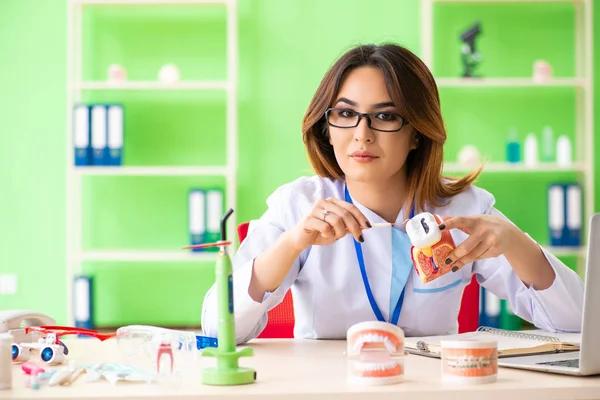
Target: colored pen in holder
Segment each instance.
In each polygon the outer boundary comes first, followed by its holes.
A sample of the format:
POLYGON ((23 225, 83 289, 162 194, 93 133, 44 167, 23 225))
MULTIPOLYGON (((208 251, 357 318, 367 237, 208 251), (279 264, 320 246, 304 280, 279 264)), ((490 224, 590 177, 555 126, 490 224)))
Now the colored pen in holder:
POLYGON ((253 349, 249 347, 236 349, 233 289, 233 272, 231 259, 227 251, 227 246, 231 244, 226 237, 226 223, 233 210, 229 209, 221 219, 221 240, 214 243, 187 246, 183 249, 212 247, 219 246, 216 265, 216 286, 218 306, 218 347, 207 347, 201 355, 215 357, 217 361, 216 367, 205 368, 203 372, 203 383, 209 385, 238 385, 252 383, 256 381, 256 372, 253 368, 240 367, 238 361, 240 357, 253 356, 253 349))

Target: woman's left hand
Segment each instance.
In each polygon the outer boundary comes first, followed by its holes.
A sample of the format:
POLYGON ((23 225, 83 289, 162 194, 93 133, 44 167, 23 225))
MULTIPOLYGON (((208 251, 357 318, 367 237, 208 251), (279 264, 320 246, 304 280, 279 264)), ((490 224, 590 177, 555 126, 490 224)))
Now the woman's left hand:
POLYGON ((519 237, 518 230, 514 224, 507 220, 499 217, 490 215, 477 215, 475 216, 464 216, 446 217, 442 218, 443 222, 439 228, 443 230, 458 229, 469 235, 448 257, 445 262, 448 265, 460 267, 477 260, 496 257, 502 254, 506 251, 511 248, 514 239, 519 237))

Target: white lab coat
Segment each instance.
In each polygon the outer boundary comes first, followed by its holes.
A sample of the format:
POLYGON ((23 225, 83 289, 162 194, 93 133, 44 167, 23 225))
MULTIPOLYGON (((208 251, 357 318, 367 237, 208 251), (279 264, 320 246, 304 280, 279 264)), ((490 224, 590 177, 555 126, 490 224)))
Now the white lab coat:
MULTIPOLYGON (((314 176, 300 178, 277 189, 267 200, 268 209, 255 224, 233 259, 234 271, 234 303, 237 343, 243 343, 258 336, 267 323, 267 312, 281 302, 287 290, 292 289, 295 313, 294 337, 299 338, 345 339, 348 327, 362 321, 377 320, 367 298, 356 255, 352 236, 348 235, 328 246, 312 246, 303 251, 280 286, 273 292, 266 294, 261 302, 254 301, 248 293, 254 258, 273 243, 281 233, 293 227, 311 210, 318 199, 333 197, 344 200, 344 183, 314 176)), ((554 256, 544 250, 547 259, 557 274, 552 286, 545 290, 528 289, 517 276, 504 256, 477 261, 466 265, 456 273, 449 273, 429 283, 422 283, 413 267, 406 285, 403 305, 398 324, 408 337, 457 333, 457 320, 463 291, 475 273, 482 286, 500 298, 507 299, 513 312, 543 330, 580 332, 583 301, 583 283, 580 277, 554 256)), ((363 255, 373 295, 386 321, 390 321, 390 302, 392 267, 392 227, 364 229, 363 255)), ((430 208, 425 211, 447 216, 492 214, 503 216, 494 208, 495 198, 482 188, 472 187, 453 198, 449 204, 439 208, 430 208)), ((203 304, 202 323, 204 334, 216 337, 218 328, 217 297, 213 286, 207 293, 203 304)), ((353 199, 354 203, 371 223, 385 222, 382 218, 353 199)), ((468 236, 453 228, 451 233, 457 246, 468 236)), ((404 209, 398 216, 398 224, 403 221, 404 209)))

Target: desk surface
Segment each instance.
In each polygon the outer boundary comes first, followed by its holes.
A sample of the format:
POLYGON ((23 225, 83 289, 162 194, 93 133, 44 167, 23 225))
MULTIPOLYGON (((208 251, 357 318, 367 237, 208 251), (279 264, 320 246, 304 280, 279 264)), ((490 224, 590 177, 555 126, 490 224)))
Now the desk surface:
MULTIPOLYGON (((600 399, 600 377, 573 377, 504 368, 500 368, 497 383, 467 386, 454 385, 441 383, 440 360, 409 354, 405 361, 405 382, 395 385, 371 387, 357 386, 346 381, 347 361, 345 355, 346 341, 281 340, 258 339, 248 344, 255 349, 255 357, 240 358, 240 366, 252 366, 257 372, 257 382, 249 385, 222 387, 206 386, 201 383, 201 367, 215 365, 215 360, 211 358, 199 358, 195 365, 187 370, 187 375, 177 382, 163 383, 139 383, 119 382, 114 386, 105 380, 86 382, 85 375, 70 386, 41 387, 38 391, 25 387, 25 376, 18 365, 13 366, 13 390, 0 391, 0 399, 139 399, 143 398, 196 399, 210 400, 236 398, 240 397, 263 400, 288 398, 317 400, 329 398, 334 399, 413 399, 430 398, 441 399, 458 398, 462 400, 527 399, 600 399)), ((77 339, 66 342, 70 350, 68 358, 83 363, 116 362, 124 360, 115 340, 100 342, 93 339, 77 339)))

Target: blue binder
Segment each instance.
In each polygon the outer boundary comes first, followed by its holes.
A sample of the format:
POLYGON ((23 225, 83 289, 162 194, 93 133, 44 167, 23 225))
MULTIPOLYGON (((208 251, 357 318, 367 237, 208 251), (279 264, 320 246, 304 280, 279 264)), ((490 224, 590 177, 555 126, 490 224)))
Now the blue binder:
POLYGON ((84 275, 79 275, 74 278, 73 293, 73 311, 75 326, 76 328, 94 329, 93 319, 92 288, 92 278, 84 275))
POLYGON ((107 165, 116 166, 122 165, 123 144, 124 138, 124 110, 122 105, 118 104, 108 105, 107 116, 107 124, 108 128, 107 137, 108 135, 107 142, 108 151, 107 158, 107 165))
POLYGON ((501 306, 501 300, 495 295, 490 292, 485 288, 481 287, 480 298, 480 313, 479 326, 485 326, 497 328, 501 327, 500 326, 501 306))
POLYGON ((550 246, 565 246, 566 228, 566 198, 564 185, 560 184, 550 184, 548 190, 548 218, 550 241, 550 246))
POLYGON ((99 166, 108 165, 108 148, 107 109, 106 105, 91 105, 91 134, 92 156, 92 163, 99 166))
POLYGON ((90 125, 90 111, 88 106, 84 104, 78 104, 74 106, 73 119, 73 136, 74 158, 74 162, 75 166, 87 166, 91 164, 90 125))
POLYGON ((583 214, 582 210, 583 206, 582 197, 582 187, 578 184, 570 184, 565 186, 566 205, 565 210, 566 228, 564 242, 566 246, 581 246, 581 235, 583 214))
MULTIPOLYGON (((206 243, 206 192, 201 189, 191 189, 188 194, 188 226, 190 241, 190 245, 193 245, 206 243)), ((192 249, 192 251, 200 252, 206 249, 192 249)))

